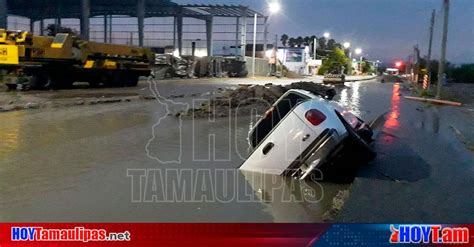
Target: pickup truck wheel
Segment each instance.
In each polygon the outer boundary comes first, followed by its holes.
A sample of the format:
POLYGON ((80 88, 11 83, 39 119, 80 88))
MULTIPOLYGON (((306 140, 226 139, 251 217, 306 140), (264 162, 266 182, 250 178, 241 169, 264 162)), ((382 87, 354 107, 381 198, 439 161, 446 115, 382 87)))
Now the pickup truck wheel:
POLYGON ((373 160, 374 160, 377 155, 377 154, 374 150, 350 125, 338 112, 337 114, 338 116, 341 121, 346 129, 348 133, 349 145, 351 145, 350 149, 354 155, 358 158, 358 161, 365 163, 369 162, 373 160))

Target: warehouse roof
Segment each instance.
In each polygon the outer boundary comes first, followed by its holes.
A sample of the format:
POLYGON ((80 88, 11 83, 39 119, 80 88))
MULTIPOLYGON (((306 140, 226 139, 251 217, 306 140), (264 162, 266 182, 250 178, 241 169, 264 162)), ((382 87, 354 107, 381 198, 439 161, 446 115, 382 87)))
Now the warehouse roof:
MULTIPOLYGON (((240 17, 244 15, 248 17, 253 17, 256 13, 260 18, 265 16, 245 6, 237 5, 180 5, 168 0, 146 0, 145 17, 153 17, 176 16, 181 14, 185 17, 203 18, 211 16, 222 17, 240 17)), ((81 5, 81 1, 75 0, 7 0, 8 14, 22 16, 30 18, 34 20, 59 18, 80 18, 82 9, 81 5)), ((137 0, 90 0, 90 16, 115 15, 121 15, 136 16, 136 9, 137 0)))

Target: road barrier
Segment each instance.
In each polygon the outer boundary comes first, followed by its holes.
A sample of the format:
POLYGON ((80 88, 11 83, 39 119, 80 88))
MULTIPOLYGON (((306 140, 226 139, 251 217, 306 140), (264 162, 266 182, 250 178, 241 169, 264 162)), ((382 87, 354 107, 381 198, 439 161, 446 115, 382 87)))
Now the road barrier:
POLYGON ((424 90, 428 90, 429 86, 429 77, 426 73, 423 78, 423 88, 424 90))

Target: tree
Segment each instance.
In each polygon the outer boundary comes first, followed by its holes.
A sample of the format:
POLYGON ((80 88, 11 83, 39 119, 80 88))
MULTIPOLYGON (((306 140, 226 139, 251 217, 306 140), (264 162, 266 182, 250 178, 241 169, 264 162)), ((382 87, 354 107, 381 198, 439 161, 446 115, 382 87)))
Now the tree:
POLYGON ((454 82, 467 83, 474 83, 474 64, 464 64, 458 67, 452 67, 448 68, 447 73, 448 78, 452 79, 454 82))
POLYGON ((296 44, 299 48, 300 47, 304 44, 304 39, 300 36, 296 38, 296 44))
POLYGON ((280 40, 281 40, 283 46, 286 47, 288 42, 289 36, 286 34, 284 34, 282 35, 280 40))
POLYGON ((326 49, 329 50, 334 50, 336 47, 336 41, 334 39, 330 39, 327 41, 327 45, 326 49))
POLYGON ((312 42, 310 37, 309 36, 305 36, 304 39, 304 45, 307 46, 312 42))
POLYGON ((363 61, 361 65, 362 69, 362 73, 369 73, 374 72, 374 70, 370 63, 367 61, 363 61))
MULTIPOLYGON (((439 61, 437 60, 430 60, 431 76, 431 82, 437 82, 438 76, 439 61)), ((446 72, 449 76, 449 72, 453 69, 453 65, 449 62, 446 62, 446 72)), ((420 61, 420 69, 426 69, 426 60, 425 58, 421 58, 420 61)), ((401 71, 402 71, 406 68, 402 68, 401 71)))
POLYGON ((318 49, 322 50, 326 50, 327 46, 326 48, 326 38, 324 37, 319 38, 317 39, 318 45, 318 49))
POLYGON ((294 47, 296 44, 296 39, 294 38, 290 38, 289 37, 288 44, 290 47, 294 47))
POLYGON ((346 72, 348 68, 349 65, 350 67, 350 59, 345 55, 344 50, 337 48, 336 48, 331 52, 329 53, 327 58, 323 60, 323 63, 319 69, 318 74, 322 75, 326 73, 339 73, 343 72, 339 70, 343 67, 346 72))

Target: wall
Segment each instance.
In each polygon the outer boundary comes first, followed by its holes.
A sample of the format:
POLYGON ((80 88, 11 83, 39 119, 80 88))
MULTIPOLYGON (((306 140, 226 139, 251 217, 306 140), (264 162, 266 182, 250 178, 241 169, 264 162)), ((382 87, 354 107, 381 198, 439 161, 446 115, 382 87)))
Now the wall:
MULTIPOLYGON (((266 76, 269 74, 270 70, 268 62, 268 59, 256 58, 255 71, 255 75, 258 76, 266 76)), ((249 76, 252 76, 252 57, 246 57, 246 66, 249 73, 249 76)))

